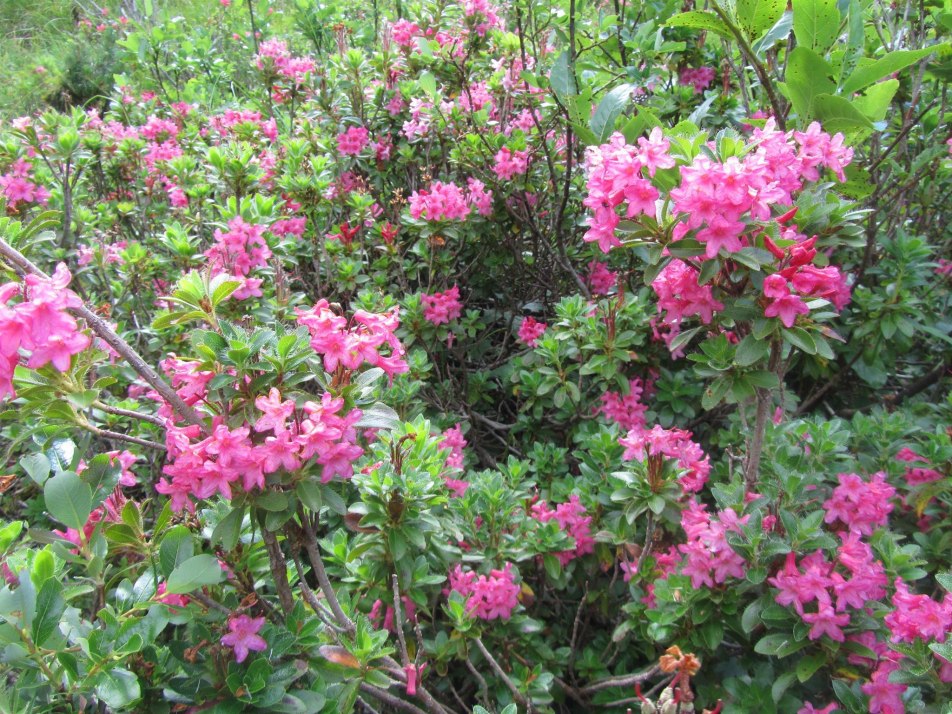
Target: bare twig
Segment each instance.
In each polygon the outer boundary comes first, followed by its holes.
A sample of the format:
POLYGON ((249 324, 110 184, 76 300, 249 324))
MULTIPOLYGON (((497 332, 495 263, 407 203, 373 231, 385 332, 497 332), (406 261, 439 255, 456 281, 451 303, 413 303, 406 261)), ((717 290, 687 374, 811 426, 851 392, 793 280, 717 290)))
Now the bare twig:
POLYGON ((518 689, 515 684, 509 677, 501 667, 497 661, 484 645, 479 637, 475 637, 473 641, 493 670, 503 681, 512 694, 516 702, 526 708, 528 712, 534 711, 531 702, 526 699, 518 689))

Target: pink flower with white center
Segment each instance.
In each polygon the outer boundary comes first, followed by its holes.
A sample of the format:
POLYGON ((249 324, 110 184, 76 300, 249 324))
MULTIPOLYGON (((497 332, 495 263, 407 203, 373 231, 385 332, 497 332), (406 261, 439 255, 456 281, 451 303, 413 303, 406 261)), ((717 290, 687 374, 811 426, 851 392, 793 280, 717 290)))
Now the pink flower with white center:
POLYGON ((233 649, 237 663, 242 663, 251 651, 265 651, 268 646, 267 641, 258 634, 265 623, 265 617, 253 618, 246 615, 239 615, 230 617, 228 623, 229 632, 220 639, 222 644, 233 649))

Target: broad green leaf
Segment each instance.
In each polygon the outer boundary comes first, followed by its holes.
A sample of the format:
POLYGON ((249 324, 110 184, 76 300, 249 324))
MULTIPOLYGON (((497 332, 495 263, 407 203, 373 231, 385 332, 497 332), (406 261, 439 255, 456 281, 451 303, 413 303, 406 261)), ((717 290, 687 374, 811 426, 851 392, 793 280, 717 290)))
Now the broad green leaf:
POLYGON ((66 606, 62 593, 63 588, 61 583, 53 577, 44 582, 37 595, 31 635, 34 644, 41 647, 47 639, 56 629, 66 606))
POLYGON ((814 98, 819 94, 832 94, 835 90, 832 67, 814 51, 798 46, 789 55, 785 78, 785 82, 781 85, 793 105, 794 110, 804 125, 814 116, 814 98))
POLYGON ((787 0, 736 0, 735 9, 735 14, 738 24, 752 43, 756 41, 779 21, 786 9, 787 5, 787 0))
POLYGON ((21 458, 19 463, 29 475, 38 485, 42 485, 47 479, 52 468, 50 460, 43 453, 34 453, 21 458))
POLYGON ((917 50, 899 50, 892 52, 873 62, 861 64, 842 85, 842 95, 850 95, 877 81, 903 69, 921 60, 935 52, 935 48, 925 48, 917 50))
POLYGON ((752 365, 766 356, 768 351, 768 343, 764 340, 759 340, 751 335, 747 335, 739 344, 736 351, 734 361, 738 366, 745 367, 752 365))
POLYGON ((176 567, 183 563, 194 555, 194 546, 192 534, 186 526, 179 525, 170 529, 162 539, 159 551, 159 563, 163 576, 168 577, 176 567))
POLYGON ((704 30, 713 32, 727 39, 735 39, 733 34, 727 24, 722 21, 715 13, 700 11, 689 11, 680 13, 672 17, 664 24, 669 27, 684 27, 694 29, 704 30))
POLYGON ((89 486, 75 473, 71 471, 63 471, 47 481, 44 487, 44 495, 46 507, 50 514, 57 520, 69 527, 79 531, 84 527, 92 510, 92 492, 89 486))
POLYGON ((801 328, 794 327, 783 331, 783 338, 790 344, 806 353, 811 355, 816 354, 816 348, 815 343, 811 335, 801 328))
POLYGON ((437 92, 436 79, 430 72, 426 71, 420 75, 418 80, 420 88, 423 92, 432 98, 436 96, 437 92))
POLYGON ((606 94, 599 103, 590 121, 590 127, 599 143, 605 143, 613 132, 616 120, 630 101, 632 89, 632 85, 626 83, 616 87, 606 94))
POLYGON ((792 0, 794 32, 798 45, 817 52, 822 55, 833 45, 839 33, 840 15, 837 5, 837 0, 792 0))
POLYGON ((182 594, 188 593, 202 586, 214 585, 220 582, 223 576, 222 570, 217 558, 207 554, 202 554, 188 559, 173 570, 167 581, 167 593, 182 594))
POLYGON ((140 686, 137 676, 126 669, 116 668, 103 672, 97 679, 95 690, 98 698, 111 708, 117 710, 126 709, 142 696, 140 686))
POLYGON ((550 86, 563 104, 568 103, 569 98, 578 94, 577 85, 576 80, 569 62, 569 55, 568 51, 564 51, 556 60, 550 72, 550 86))
POLYGON ((396 411, 389 406, 381 402, 377 402, 362 411, 361 419, 355 425, 364 428, 370 428, 391 430, 400 425, 400 418, 396 411))
POLYGON ((826 655, 822 652, 815 653, 806 655, 797 663, 796 672, 797 677, 802 684, 808 681, 826 662, 826 655))
POLYGON ((872 122, 860 112, 853 102, 842 97, 829 94, 819 94, 814 97, 814 109, 816 118, 822 123, 824 130, 830 133, 837 132, 848 132, 865 129, 870 130, 874 128, 872 122))

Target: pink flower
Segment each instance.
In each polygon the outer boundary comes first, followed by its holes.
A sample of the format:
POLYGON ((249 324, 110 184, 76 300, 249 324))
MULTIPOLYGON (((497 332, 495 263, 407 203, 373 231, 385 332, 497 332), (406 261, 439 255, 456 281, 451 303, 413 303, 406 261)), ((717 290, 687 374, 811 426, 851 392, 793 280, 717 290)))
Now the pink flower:
POLYGON ((519 586, 514 583, 511 564, 507 563, 503 570, 491 570, 488 575, 477 575, 471 571, 464 571, 458 563, 449 573, 450 590, 458 592, 467 598, 467 609, 471 615, 483 620, 501 619, 508 620, 513 610, 518 606, 519 586))
POLYGON ((343 155, 357 156, 362 151, 369 141, 369 133, 367 129, 363 127, 351 127, 337 136, 337 144, 338 152, 343 155))
POLYGON ((834 490, 831 498, 824 502, 823 507, 826 511, 825 523, 833 523, 838 519, 850 528, 864 535, 869 535, 879 526, 885 525, 893 508, 891 501, 896 492, 895 488, 887 483, 885 472, 874 474, 867 483, 859 475, 846 473, 838 475, 839 485, 834 490))
POLYGON ((800 297, 791 294, 785 278, 777 273, 766 277, 764 281, 764 293, 772 302, 765 308, 764 313, 766 317, 778 317, 787 329, 793 327, 797 314, 809 314, 809 308, 800 297))
POLYGON ((520 325, 518 336, 519 341, 531 348, 536 347, 538 340, 544 333, 547 328, 547 324, 536 320, 532 316, 527 316, 520 325))
POLYGON ((528 152, 522 151, 511 152, 508 148, 504 147, 496 153, 494 158, 495 162, 493 169, 499 179, 508 180, 517 175, 525 174, 528 166, 528 152))
POLYGON ((221 643, 233 649, 237 663, 242 663, 247 657, 250 651, 265 651, 268 646, 266 641, 257 634, 265 623, 265 617, 251 618, 246 615, 232 616, 228 621, 229 633, 221 637, 221 643))
POLYGON ((461 317, 462 305, 459 299, 460 295, 459 287, 455 285, 449 290, 431 295, 423 294, 422 299, 424 307, 424 318, 434 325, 444 324, 461 317))

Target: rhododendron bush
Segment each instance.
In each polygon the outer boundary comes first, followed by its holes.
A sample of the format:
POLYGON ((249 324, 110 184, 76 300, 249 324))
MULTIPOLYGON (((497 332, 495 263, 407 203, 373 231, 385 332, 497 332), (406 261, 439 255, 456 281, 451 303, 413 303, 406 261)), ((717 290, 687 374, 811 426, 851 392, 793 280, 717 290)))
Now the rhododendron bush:
POLYGON ((201 18, 144 3, 76 3, 72 42, 112 42, 116 64, 112 88, 85 102, 65 90, 48 109, 0 121, 0 509, 0 707, 3 711, 542 712, 939 712, 952 698, 952 437, 950 285, 949 11, 946 6, 808 0, 780 3, 575 2, 345 3, 204 1, 201 18))

